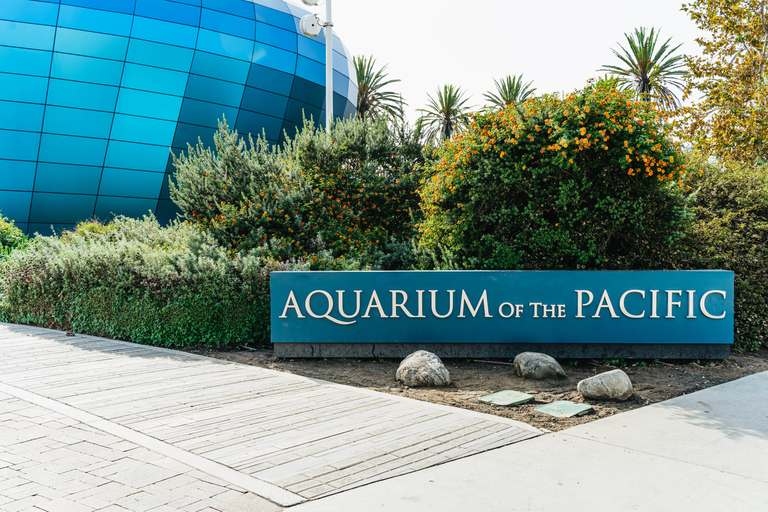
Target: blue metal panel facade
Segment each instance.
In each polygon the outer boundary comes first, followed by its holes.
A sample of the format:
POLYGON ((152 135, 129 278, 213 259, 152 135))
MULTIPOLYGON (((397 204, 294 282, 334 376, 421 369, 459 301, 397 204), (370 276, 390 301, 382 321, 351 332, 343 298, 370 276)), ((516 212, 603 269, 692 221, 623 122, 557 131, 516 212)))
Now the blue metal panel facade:
MULTIPOLYGON (((163 223, 176 215, 176 209, 169 197, 167 182, 173 171, 169 148, 178 153, 199 139, 210 146, 219 121, 224 115, 229 125, 242 133, 264 134, 269 141, 279 143, 285 130, 291 135, 302 123, 302 113, 324 124, 324 38, 311 40, 299 34, 298 19, 306 12, 281 0, 1 0, 0 5, 0 212, 28 233, 50 234, 51 224, 59 231, 91 217, 106 220, 115 214, 140 217, 151 209, 163 223)), ((354 115, 357 94, 350 52, 338 40, 334 40, 334 114, 346 118, 354 115)))

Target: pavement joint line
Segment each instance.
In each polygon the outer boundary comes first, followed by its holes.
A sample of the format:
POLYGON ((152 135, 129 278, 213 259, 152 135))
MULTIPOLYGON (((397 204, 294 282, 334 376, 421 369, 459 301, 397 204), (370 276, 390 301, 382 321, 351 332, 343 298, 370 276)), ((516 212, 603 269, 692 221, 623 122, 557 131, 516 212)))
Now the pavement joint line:
POLYGON ((16 398, 56 412, 89 426, 161 454, 215 477, 237 486, 269 500, 283 507, 293 506, 306 501, 304 497, 216 462, 174 446, 147 435, 52 399, 0 382, 0 392, 10 395, 16 398))

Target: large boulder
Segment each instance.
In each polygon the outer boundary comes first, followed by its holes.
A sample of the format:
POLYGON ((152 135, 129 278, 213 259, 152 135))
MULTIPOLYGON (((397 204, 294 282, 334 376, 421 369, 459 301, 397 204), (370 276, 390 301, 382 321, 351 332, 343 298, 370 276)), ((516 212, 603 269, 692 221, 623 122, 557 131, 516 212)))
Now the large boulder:
POLYGON ((599 374, 580 381, 577 386, 578 391, 585 399, 608 400, 616 400, 623 401, 629 398, 633 393, 633 387, 630 379, 626 373, 619 369, 599 374))
POLYGON ((559 363, 553 358, 545 354, 532 352, 524 352, 517 355, 514 360, 514 366, 517 372, 521 377, 531 379, 537 380, 561 378, 566 378, 567 376, 559 363))
POLYGON ((439 357, 432 353, 424 350, 419 350, 406 357, 401 363, 396 373, 396 380, 409 387, 430 386, 430 387, 443 386, 448 386, 451 382, 449 372, 439 357))

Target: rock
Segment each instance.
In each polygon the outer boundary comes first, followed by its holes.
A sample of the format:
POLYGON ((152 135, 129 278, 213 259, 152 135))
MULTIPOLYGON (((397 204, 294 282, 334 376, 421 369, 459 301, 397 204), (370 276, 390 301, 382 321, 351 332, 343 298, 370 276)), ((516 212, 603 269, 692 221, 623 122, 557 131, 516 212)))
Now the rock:
POLYGON ((409 387, 428 386, 448 386, 451 382, 449 372, 439 357, 432 353, 424 350, 419 350, 406 357, 401 363, 396 373, 396 380, 409 387))
POLYGON ((619 369, 599 374, 580 381, 577 386, 577 390, 584 398, 602 400, 616 400, 623 401, 629 398, 633 393, 633 387, 630 379, 626 373, 619 369))
POLYGON ((524 352, 517 355, 514 360, 514 366, 518 374, 524 378, 539 380, 557 378, 566 378, 567 376, 559 363, 553 358, 545 354, 532 352, 524 352))

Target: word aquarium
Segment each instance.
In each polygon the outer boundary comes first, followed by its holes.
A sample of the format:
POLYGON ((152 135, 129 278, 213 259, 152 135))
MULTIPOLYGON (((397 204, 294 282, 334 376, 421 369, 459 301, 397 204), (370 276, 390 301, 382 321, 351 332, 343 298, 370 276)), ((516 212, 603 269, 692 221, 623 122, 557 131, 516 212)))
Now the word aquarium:
POLYGON ((337 355, 358 357, 362 354, 377 357, 399 354, 413 348, 439 349, 446 357, 503 356, 524 349, 542 349, 548 353, 570 357, 611 357, 621 352, 622 357, 727 357, 728 346, 733 343, 733 272, 723 271, 647 271, 623 272, 562 271, 407 271, 399 272, 274 272, 271 278, 271 332, 276 354, 325 357, 337 355))

